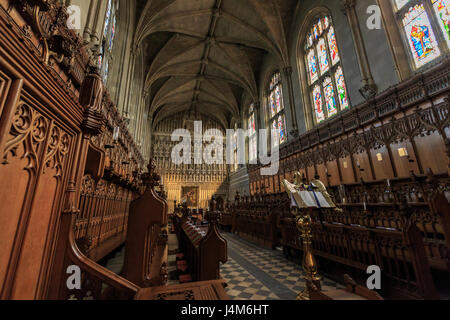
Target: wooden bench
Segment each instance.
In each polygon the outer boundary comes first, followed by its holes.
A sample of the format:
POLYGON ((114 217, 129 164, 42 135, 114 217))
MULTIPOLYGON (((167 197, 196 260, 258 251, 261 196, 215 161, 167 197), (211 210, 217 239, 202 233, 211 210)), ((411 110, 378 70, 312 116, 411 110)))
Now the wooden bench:
POLYGON ((220 262, 225 263, 227 260, 227 242, 219 233, 217 225, 217 213, 208 212, 209 225, 198 227, 193 224, 186 216, 181 217, 177 216, 175 220, 180 252, 183 252, 187 260, 192 276, 192 281, 197 281, 216 280, 220 279, 220 262))

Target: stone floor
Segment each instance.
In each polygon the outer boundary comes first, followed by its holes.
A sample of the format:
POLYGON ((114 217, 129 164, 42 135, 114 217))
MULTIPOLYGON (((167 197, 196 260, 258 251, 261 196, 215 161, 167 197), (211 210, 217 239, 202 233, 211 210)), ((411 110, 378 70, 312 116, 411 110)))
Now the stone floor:
POLYGON ((125 246, 123 245, 121 249, 116 250, 111 256, 107 258, 107 263, 106 261, 105 267, 111 271, 117 274, 121 274, 123 269, 125 253, 125 246))
MULTIPOLYGON (((270 250, 259 246, 232 234, 222 232, 222 236, 227 240, 228 246, 228 260, 226 264, 221 265, 221 276, 228 282, 227 293, 232 300, 295 300, 298 293, 304 290, 305 286, 302 274, 301 267, 297 264, 286 259, 280 250, 270 250)), ((175 234, 169 234, 169 247, 168 266, 169 278, 168 285, 174 284, 178 284, 176 266, 176 254, 178 247, 177 239, 175 234)), ((118 274, 122 272, 125 248, 123 247, 111 255, 106 264, 107 268, 118 274)), ((323 290, 329 290, 339 288, 343 288, 343 286, 331 280, 324 278, 322 282, 322 286, 323 290)))
MULTIPOLYGON (((242 239, 235 235, 227 233, 222 233, 228 244, 228 262, 221 266, 221 276, 227 281, 228 285, 227 292, 232 300, 295 300, 299 292, 304 291, 305 285, 300 266, 286 259, 280 250, 270 250, 266 249, 242 239)), ((339 288, 343 288, 343 286, 331 280, 324 278, 322 282, 322 286, 323 290, 327 290, 339 288)))

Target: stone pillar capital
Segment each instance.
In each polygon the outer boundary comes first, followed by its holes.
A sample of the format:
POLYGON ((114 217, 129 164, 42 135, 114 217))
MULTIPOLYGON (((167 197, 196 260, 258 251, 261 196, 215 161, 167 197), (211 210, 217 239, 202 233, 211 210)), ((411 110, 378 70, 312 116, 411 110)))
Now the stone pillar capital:
POLYGON ((356 0, 341 0, 341 4, 343 8, 347 11, 354 9, 356 4, 356 0))

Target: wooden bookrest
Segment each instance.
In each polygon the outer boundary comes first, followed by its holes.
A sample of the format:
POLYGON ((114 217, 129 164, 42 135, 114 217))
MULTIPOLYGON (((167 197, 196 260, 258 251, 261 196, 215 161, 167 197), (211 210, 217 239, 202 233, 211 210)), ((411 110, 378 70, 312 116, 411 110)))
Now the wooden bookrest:
POLYGON ((225 280, 213 280, 211 281, 206 281, 191 283, 177 285, 154 287, 141 289, 135 297, 134 300, 175 300, 179 301, 190 300, 230 300, 225 290, 226 284, 225 280))

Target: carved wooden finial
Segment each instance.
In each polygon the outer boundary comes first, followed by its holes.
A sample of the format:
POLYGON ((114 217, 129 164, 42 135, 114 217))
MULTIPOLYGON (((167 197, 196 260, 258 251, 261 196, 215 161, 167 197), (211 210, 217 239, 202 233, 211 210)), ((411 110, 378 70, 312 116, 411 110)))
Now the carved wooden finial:
POLYGON ((144 185, 148 187, 153 189, 155 187, 160 185, 161 176, 155 171, 156 167, 156 166, 153 161, 151 159, 147 167, 148 169, 148 173, 144 173, 142 176, 142 180, 144 185))

